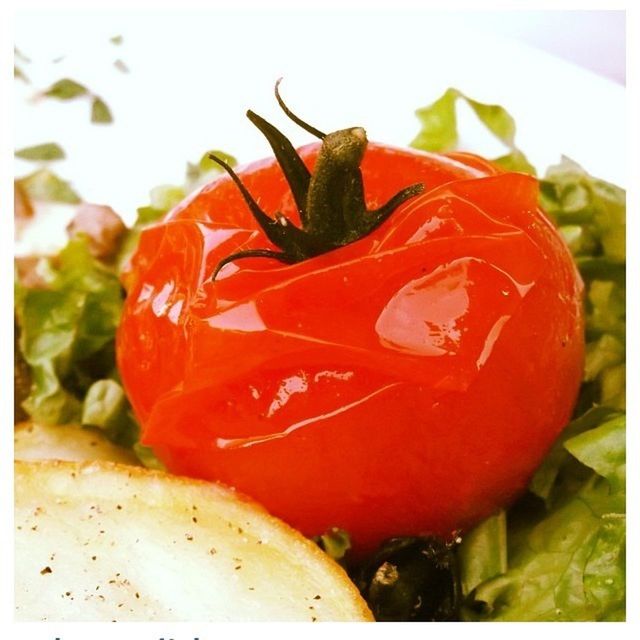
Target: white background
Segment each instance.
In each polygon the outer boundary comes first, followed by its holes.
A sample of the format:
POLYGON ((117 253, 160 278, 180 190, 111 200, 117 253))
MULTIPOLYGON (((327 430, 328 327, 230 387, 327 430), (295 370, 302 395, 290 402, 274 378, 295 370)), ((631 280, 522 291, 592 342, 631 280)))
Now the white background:
MULTIPOLYGON (((478 100, 503 104, 518 122, 517 143, 541 169, 557 161, 563 153, 584 164, 593 174, 626 184, 624 85, 526 44, 531 41, 575 58, 590 53, 584 64, 608 63, 607 73, 615 77, 624 75, 624 20, 621 12, 452 12, 398 9, 292 11, 255 9, 211 12, 167 11, 132 13, 24 12, 16 20, 15 43, 33 62, 21 65, 32 83, 15 82, 15 148, 52 141, 62 144, 68 158, 53 167, 88 201, 109 204, 131 222, 136 208, 148 202, 148 191, 157 184, 182 182, 187 160, 196 161, 207 148, 223 149, 245 162, 269 155, 268 145, 243 115, 251 107, 285 130, 298 145, 311 138, 286 120, 272 98, 275 79, 284 75, 282 92, 293 109, 319 128, 327 131, 357 124, 365 126, 371 139, 406 146, 420 128, 413 111, 435 99, 452 85, 478 100), (37 99, 37 93, 62 77, 74 78, 105 99, 114 113, 113 125, 90 125, 88 102, 37 99), (122 58, 131 73, 120 73, 112 63, 122 58), (124 42, 117 47, 109 40, 121 34, 124 42)), ((47 250, 63 241, 67 212, 57 208, 35 232, 26 236, 24 248, 47 250)), ((491 155, 504 151, 461 108, 462 146, 491 155)), ((32 169, 31 163, 16 161, 18 176, 32 169)))

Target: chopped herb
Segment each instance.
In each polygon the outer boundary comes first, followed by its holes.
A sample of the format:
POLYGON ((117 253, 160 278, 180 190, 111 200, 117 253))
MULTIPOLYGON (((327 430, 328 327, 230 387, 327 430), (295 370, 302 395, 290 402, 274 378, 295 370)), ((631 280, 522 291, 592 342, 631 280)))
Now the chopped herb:
POLYGON ((14 78, 22 81, 26 83, 26 84, 30 84, 30 80, 29 79, 26 75, 21 68, 14 64, 14 78))
POLYGON ((56 82, 42 94, 45 96, 65 101, 89 94, 87 88, 81 84, 71 79, 65 78, 56 82))
POLYGON ((56 143, 45 143, 43 144, 37 145, 21 149, 15 152, 15 156, 22 159, 34 161, 51 161, 65 158, 65 151, 56 143))
POLYGON ((92 123, 103 124, 110 123, 113 121, 113 117, 109 108, 103 100, 98 97, 94 97, 92 102, 91 119, 92 123))
POLYGON ((68 183, 47 169, 43 168, 17 180, 18 185, 28 197, 32 201, 65 203, 70 204, 76 204, 80 202, 80 198, 68 183))

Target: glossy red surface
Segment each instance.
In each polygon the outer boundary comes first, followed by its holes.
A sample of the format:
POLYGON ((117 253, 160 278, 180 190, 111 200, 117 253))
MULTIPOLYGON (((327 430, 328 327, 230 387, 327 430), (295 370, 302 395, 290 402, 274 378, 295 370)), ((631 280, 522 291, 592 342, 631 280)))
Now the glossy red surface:
MULTIPOLYGON (((123 381, 143 429, 143 439, 173 472, 225 482, 254 497, 274 513, 310 536, 336 525, 349 531, 359 553, 394 535, 450 532, 468 527, 518 495, 571 414, 581 377, 583 354, 582 284, 566 247, 537 205, 537 180, 521 174, 503 173, 485 160, 469 154, 433 155, 369 144, 362 167, 368 206, 377 207, 403 186, 423 180, 426 192, 402 206, 375 233, 350 245, 292 266, 265 259, 247 259, 225 266, 213 283, 210 278, 218 262, 235 250, 268 247, 231 180, 223 176, 172 212, 163 223, 144 232, 125 279, 128 296, 118 338, 118 359, 123 381)), ((292 198, 274 160, 246 167, 239 175, 264 210, 297 218, 292 198)), ((303 148, 302 157, 312 167, 318 145, 303 148)))

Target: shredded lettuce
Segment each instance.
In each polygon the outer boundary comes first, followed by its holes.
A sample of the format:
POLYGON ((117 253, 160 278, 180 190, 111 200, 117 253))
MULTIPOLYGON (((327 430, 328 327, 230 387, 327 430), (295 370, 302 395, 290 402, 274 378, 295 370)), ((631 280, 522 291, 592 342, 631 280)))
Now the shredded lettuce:
MULTIPOLYGON (((624 189, 589 175, 579 164, 565 157, 558 165, 549 168, 540 182, 540 203, 557 226, 575 258, 586 286, 586 356, 583 384, 573 419, 532 478, 528 494, 505 514, 496 514, 465 536, 459 552, 462 587, 465 598, 464 620, 622 620, 625 616, 625 293, 625 266, 626 210, 624 189)), ((483 124, 510 150, 509 155, 495 160, 508 169, 535 174, 522 152, 515 145, 515 125, 512 117, 500 106, 479 104, 451 88, 439 100, 417 112, 423 128, 411 144, 421 149, 444 151, 454 147, 458 139, 455 111, 456 100, 465 99, 483 124)))
POLYGON ((472 592, 465 619, 528 621, 555 620, 559 621, 624 620, 625 585, 625 417, 619 416, 567 440, 564 447, 584 469, 591 471, 570 496, 566 496, 538 520, 516 524, 510 532, 513 542, 508 547, 508 570, 479 584, 472 592))
POLYGON ((507 149, 507 153, 493 161, 510 171, 518 171, 535 175, 536 171, 524 154, 515 144, 516 130, 515 119, 500 105, 482 103, 470 98, 457 89, 449 88, 441 97, 431 104, 415 111, 422 128, 411 143, 413 147, 424 151, 443 152, 455 149, 459 141, 457 120, 456 105, 460 100, 467 103, 479 120, 507 149))
POLYGON ((30 369, 31 391, 22 405, 32 419, 43 424, 74 424, 101 428, 110 439, 125 446, 132 446, 138 439, 138 426, 120 384, 115 363, 115 335, 122 309, 124 294, 115 270, 94 258, 84 237, 78 236, 71 239, 56 257, 42 259, 40 269, 44 280, 38 288, 31 288, 16 284, 15 309, 20 331, 19 348, 30 369))
POLYGON ((43 288, 23 288, 18 284, 16 312, 20 326, 20 347, 25 360, 31 368, 33 387, 24 405, 28 413, 36 420, 49 424, 62 424, 80 420, 82 400, 93 380, 114 374, 113 344, 122 304, 122 291, 116 275, 93 258, 84 238, 72 239, 55 259, 46 260, 48 278, 43 288))

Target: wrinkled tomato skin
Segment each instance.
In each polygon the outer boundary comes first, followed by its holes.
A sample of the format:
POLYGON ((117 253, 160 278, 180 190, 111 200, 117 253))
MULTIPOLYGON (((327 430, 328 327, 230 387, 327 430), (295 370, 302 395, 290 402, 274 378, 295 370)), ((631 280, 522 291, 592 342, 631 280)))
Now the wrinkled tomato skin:
MULTIPOLYGON (((253 497, 306 535, 317 535, 336 525, 350 532, 357 553, 366 553, 390 536, 436 533, 445 536, 467 528, 517 497, 570 417, 580 383, 584 352, 581 280, 564 243, 537 205, 537 181, 521 174, 504 173, 485 160, 468 154, 433 155, 370 144, 362 165, 367 203, 373 209, 409 183, 424 182, 426 191, 401 207, 376 232, 350 245, 292 266, 265 259, 246 259, 224 268, 213 283, 210 277, 220 259, 240 249, 268 247, 231 180, 223 176, 171 212, 162 223, 145 231, 124 279, 128 295, 118 337, 118 359, 123 381, 143 429, 143 440, 173 473, 226 482, 253 497)), ((272 159, 241 169, 242 181, 269 214, 278 210, 296 221, 296 210, 282 174, 272 159)), ((302 148, 301 155, 312 168, 318 145, 302 148)))

